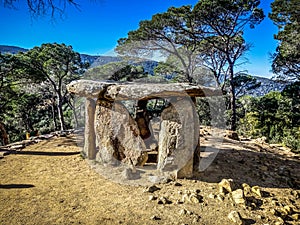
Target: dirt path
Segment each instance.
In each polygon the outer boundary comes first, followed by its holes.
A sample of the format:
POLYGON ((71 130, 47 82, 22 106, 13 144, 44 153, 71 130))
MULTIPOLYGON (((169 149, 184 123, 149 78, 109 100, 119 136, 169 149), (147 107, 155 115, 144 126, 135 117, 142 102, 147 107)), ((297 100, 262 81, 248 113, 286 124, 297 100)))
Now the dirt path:
POLYGON ((136 187, 117 184, 105 179, 93 170, 79 154, 80 149, 71 137, 64 138, 60 137, 38 143, 14 154, 9 155, 0 160, 0 225, 23 224, 207 224, 234 224, 233 220, 227 217, 233 211, 237 211, 240 215, 244 224, 285 224, 300 224, 296 218, 300 210, 300 193, 297 181, 298 175, 294 177, 289 174, 289 181, 282 176, 277 179, 275 175, 264 173, 271 169, 275 166, 285 166, 289 171, 299 169, 299 159, 281 159, 277 157, 272 159, 271 155, 260 158, 259 152, 245 151, 232 148, 233 142, 229 148, 224 148, 218 155, 219 159, 207 170, 203 173, 199 174, 196 180, 180 180, 157 185, 160 189, 153 193, 145 191, 145 187, 136 187), (220 197, 216 184, 224 178, 233 178, 237 186, 246 181, 252 186, 259 185, 264 194, 260 197, 247 198, 246 204, 240 205, 232 201, 229 194, 220 197), (254 161, 246 161, 249 154, 257 156, 254 161), (290 211, 285 215, 280 209, 290 207, 290 211), (187 201, 185 197, 195 196, 194 200, 187 201), (231 151, 231 158, 223 152, 231 151), (265 174, 264 181, 260 181, 263 174, 265 174), (255 178, 260 180, 255 183, 255 178))

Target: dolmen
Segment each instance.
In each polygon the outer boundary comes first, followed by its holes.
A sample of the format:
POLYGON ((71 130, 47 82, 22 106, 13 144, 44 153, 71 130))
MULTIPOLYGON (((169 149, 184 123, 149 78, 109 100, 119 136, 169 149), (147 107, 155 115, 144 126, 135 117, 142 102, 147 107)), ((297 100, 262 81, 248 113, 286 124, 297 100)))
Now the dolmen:
POLYGON ((145 165, 150 158, 149 152, 157 151, 157 159, 155 160, 156 170, 162 171, 175 171, 177 178, 188 178, 193 176, 194 158, 196 149, 199 148, 199 123, 194 102, 196 97, 205 97, 219 95, 217 89, 184 83, 170 83, 166 84, 148 83, 99 81, 83 80, 76 80, 67 85, 68 91, 73 94, 85 98, 85 125, 83 153, 87 159, 106 164, 115 165, 119 163, 123 163, 137 168, 145 165), (147 104, 154 99, 162 99, 166 102, 165 106, 159 114, 159 128, 156 136, 151 125, 149 110, 147 104), (126 104, 127 101, 134 102, 134 109, 131 113, 126 104))

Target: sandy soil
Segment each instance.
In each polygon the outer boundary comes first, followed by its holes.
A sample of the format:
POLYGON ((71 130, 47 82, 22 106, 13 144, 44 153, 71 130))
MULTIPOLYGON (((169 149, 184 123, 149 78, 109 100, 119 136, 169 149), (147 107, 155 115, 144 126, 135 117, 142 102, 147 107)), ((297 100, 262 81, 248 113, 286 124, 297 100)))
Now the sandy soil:
POLYGON ((157 184, 158 189, 152 193, 151 188, 118 184, 106 179, 94 170, 79 154, 80 150, 72 136, 55 138, 32 145, 23 150, 7 156, 0 160, 0 224, 4 225, 19 224, 204 224, 208 225, 219 224, 299 224, 300 198, 300 170, 299 157, 285 149, 249 141, 240 142, 227 139, 218 146, 212 144, 210 137, 203 139, 202 146, 208 145, 212 148, 220 150, 212 164, 206 170, 195 175, 195 179, 184 179, 157 184), (238 204, 233 201, 230 193, 221 196, 218 189, 218 183, 223 179, 233 179, 237 189, 245 182, 251 186, 259 186, 263 196, 252 195, 245 198, 246 204, 238 204), (235 222, 227 216, 234 211, 239 213, 241 220, 235 222), (192 194, 197 200, 186 200, 192 194))

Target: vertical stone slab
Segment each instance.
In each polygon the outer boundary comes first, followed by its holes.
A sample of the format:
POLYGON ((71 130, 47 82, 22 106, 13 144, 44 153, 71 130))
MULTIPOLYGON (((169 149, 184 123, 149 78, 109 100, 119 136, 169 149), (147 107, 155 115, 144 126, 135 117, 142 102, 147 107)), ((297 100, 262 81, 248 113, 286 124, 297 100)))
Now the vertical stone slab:
POLYGON ((93 160, 96 158, 96 145, 95 126, 95 122, 94 124, 95 116, 95 102, 94 100, 90 98, 86 98, 85 107, 86 118, 85 123, 84 143, 84 147, 83 151, 85 155, 86 155, 88 159, 93 160))
POLYGON ((128 111, 124 105, 120 102, 112 102, 108 100, 104 99, 98 99, 96 109, 96 134, 97 142, 99 145, 99 151, 96 157, 96 161, 109 164, 117 164, 121 162, 136 166, 138 165, 142 165, 146 162, 147 158, 146 147, 144 142, 140 135, 140 131, 136 122, 130 115, 128 111))
POLYGON ((172 101, 170 106, 166 108, 163 112, 161 116, 162 120, 161 125, 161 129, 159 135, 159 149, 158 162, 157 169, 163 171, 172 171, 176 170, 178 178, 189 177, 193 177, 193 160, 194 152, 196 148, 198 143, 199 133, 199 124, 198 119, 194 105, 188 97, 180 98, 172 101))

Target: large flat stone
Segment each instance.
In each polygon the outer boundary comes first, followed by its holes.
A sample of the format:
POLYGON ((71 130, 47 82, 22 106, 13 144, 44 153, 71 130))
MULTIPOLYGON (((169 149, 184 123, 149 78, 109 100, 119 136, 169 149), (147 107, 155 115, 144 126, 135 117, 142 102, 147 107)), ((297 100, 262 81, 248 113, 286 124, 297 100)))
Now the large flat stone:
POLYGON ((67 87, 68 91, 79 96, 83 97, 96 98, 100 96, 110 100, 144 100, 156 98, 164 98, 180 96, 203 97, 218 96, 223 94, 218 90, 213 88, 196 85, 192 85, 188 83, 155 84, 149 83, 138 83, 130 82, 126 83, 102 81, 78 80, 70 83, 67 87))

